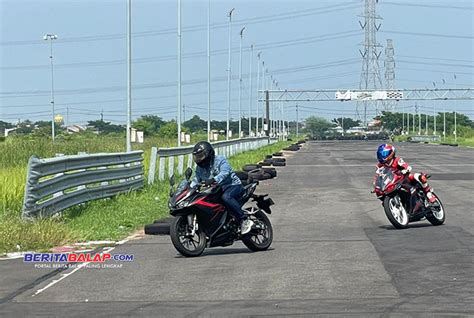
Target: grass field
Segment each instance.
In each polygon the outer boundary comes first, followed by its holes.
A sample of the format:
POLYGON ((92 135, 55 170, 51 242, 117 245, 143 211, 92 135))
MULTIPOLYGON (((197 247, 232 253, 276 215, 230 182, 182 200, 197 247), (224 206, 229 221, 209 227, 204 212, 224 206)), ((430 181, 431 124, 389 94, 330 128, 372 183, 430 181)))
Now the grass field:
MULTIPOLYGON (((56 153, 75 154, 79 151, 93 152, 114 152, 123 151, 123 139, 109 139, 100 137, 96 139, 57 142, 54 146, 47 142, 29 140, 1 143, 0 172, 2 176, 0 183, 1 202, 0 225, 0 254, 10 251, 43 250, 65 243, 92 240, 118 240, 157 218, 161 218, 168 214, 167 205, 169 185, 165 182, 146 187, 142 190, 110 199, 96 201, 69 209, 57 218, 42 220, 35 222, 25 222, 20 219, 26 176, 26 166, 29 156, 34 154, 40 157, 51 157, 56 153)), ((261 160, 268 154, 281 149, 289 143, 280 142, 273 145, 240 154, 230 158, 231 164, 238 170, 243 164, 256 162, 261 160)), ((147 171, 149 152, 150 146, 173 146, 174 140, 150 139, 148 142, 137 147, 145 151, 145 171, 147 171)))

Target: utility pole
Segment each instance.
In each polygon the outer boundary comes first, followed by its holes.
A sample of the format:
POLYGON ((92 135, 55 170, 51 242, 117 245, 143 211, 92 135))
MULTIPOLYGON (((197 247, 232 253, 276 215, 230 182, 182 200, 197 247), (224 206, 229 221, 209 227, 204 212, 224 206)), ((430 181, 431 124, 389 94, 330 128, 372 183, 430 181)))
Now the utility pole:
POLYGON ((265 133, 268 138, 270 135, 270 130, 269 132, 270 125, 269 127, 270 116, 269 97, 269 93, 267 89, 264 93, 265 93, 265 98, 266 114, 266 118, 264 126, 265 133))
POLYGON ((425 135, 428 135, 428 124, 429 118, 428 120, 428 115, 426 112, 425 117, 426 121, 425 128, 425 135))
POLYGON ((261 52, 258 52, 257 57, 257 95, 256 114, 256 136, 260 135, 259 134, 259 99, 260 95, 259 93, 260 69, 260 60, 261 52))
POLYGON ((127 117, 126 148, 127 152, 132 151, 131 142, 131 127, 132 105, 132 100, 131 102, 132 96, 131 88, 132 84, 131 82, 132 72, 132 68, 131 64, 132 60, 131 54, 132 56, 131 45, 132 37, 131 22, 132 16, 131 12, 132 8, 131 4, 131 0, 128 0, 128 15, 127 22, 128 20, 127 37, 127 95, 127 101, 128 105, 127 110, 127 117))
POLYGON ((181 48, 181 0, 178 0, 178 29, 177 33, 178 41, 178 88, 177 105, 178 109, 177 114, 178 139, 178 147, 182 146, 181 145, 181 111, 182 113, 181 104, 181 84, 182 86, 181 79, 181 59, 182 55, 181 48))
POLYGON ((444 108, 443 113, 443 141, 447 140, 446 139, 446 111, 444 108))
MULTIPOLYGON (((433 103, 433 109, 434 123, 433 136, 435 136, 437 132, 436 133, 437 127, 436 127, 437 122, 436 109, 436 104, 434 100, 433 103)), ((433 86, 436 87, 436 83, 434 82, 433 81, 433 86)))
MULTIPOLYGON (((455 104, 454 111, 454 132, 455 144, 457 141, 457 110, 456 112, 457 107, 457 103, 458 102, 454 101, 454 106, 455 104)), ((457 80, 456 74, 454 74, 454 76, 455 90, 457 87, 457 83, 456 78, 457 80)))
POLYGON ((54 144, 55 138, 55 112, 54 91, 54 77, 53 56, 53 50, 52 41, 57 39, 58 37, 57 35, 53 34, 46 34, 42 37, 45 41, 49 40, 50 42, 50 50, 51 82, 51 100, 50 102, 52 106, 52 122, 51 126, 52 130, 52 141, 54 144))
POLYGON ((183 112, 183 116, 182 121, 185 122, 186 120, 186 106, 183 102, 182 108, 183 112))
POLYGON ((296 104, 296 134, 298 138, 299 135, 299 113, 298 104, 296 104))
POLYGON ((252 128, 252 114, 251 110, 252 106, 252 80, 253 74, 252 76, 253 49, 254 45, 252 43, 251 48, 250 61, 249 84, 249 109, 248 132, 248 136, 251 137, 251 133, 252 131, 251 126, 252 128))
POLYGON ((420 113, 419 108, 417 104, 415 104, 416 115, 418 116, 418 121, 419 127, 418 131, 418 135, 421 135, 421 111, 420 113))
MULTIPOLYGON (((264 61, 262 61, 262 96, 265 97, 267 97, 263 94, 265 94, 266 83, 265 82, 265 76, 266 72, 265 65, 264 61)), ((265 131, 266 129, 264 125, 265 109, 266 105, 262 103, 263 107, 262 108, 262 118, 261 123, 262 131, 265 131)))
POLYGON ((402 129, 401 133, 402 135, 404 134, 405 124, 405 117, 404 119, 405 115, 404 117, 405 113, 405 108, 403 105, 402 112, 402 129))
POLYGON ((242 80, 242 51, 243 33, 246 27, 243 27, 240 32, 240 42, 239 49, 240 53, 239 54, 239 138, 241 138, 242 134, 242 120, 241 107, 242 105, 241 100, 242 80))
POLYGON ((66 134, 68 134, 69 118, 69 106, 67 106, 66 109, 66 134))
POLYGON ((232 8, 228 13, 227 15, 229 19, 229 36, 228 57, 228 96, 227 119, 226 140, 229 140, 230 122, 230 115, 231 93, 231 50, 232 28, 232 14, 235 9, 236 8, 232 8))
POLYGON ((211 138, 211 61, 210 40, 210 36, 211 4, 211 0, 209 0, 208 3, 208 14, 207 35, 207 47, 208 69, 208 102, 207 135, 207 141, 209 142, 211 138))

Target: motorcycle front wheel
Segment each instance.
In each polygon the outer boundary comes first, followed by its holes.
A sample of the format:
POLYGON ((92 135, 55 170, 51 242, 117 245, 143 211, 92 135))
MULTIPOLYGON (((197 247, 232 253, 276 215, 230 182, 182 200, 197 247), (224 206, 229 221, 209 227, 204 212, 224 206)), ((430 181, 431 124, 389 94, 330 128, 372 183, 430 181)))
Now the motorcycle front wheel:
POLYGON ((395 228, 400 229, 406 228, 408 226, 409 220, 408 214, 400 199, 399 195, 395 195, 393 196, 387 196, 384 198, 383 205, 386 216, 395 228))
POLYGON ((173 219, 170 226, 170 236, 172 243, 178 252, 182 255, 188 257, 195 257, 200 256, 204 252, 206 245, 206 236, 204 232, 198 228, 192 237, 190 234, 190 227, 188 223, 187 216, 185 215, 183 216, 178 216, 173 219))
POLYGON ((431 224, 436 226, 438 225, 442 225, 445 221, 445 215, 444 208, 439 198, 436 195, 436 203, 434 204, 430 207, 431 211, 431 212, 426 215, 426 217, 431 224))

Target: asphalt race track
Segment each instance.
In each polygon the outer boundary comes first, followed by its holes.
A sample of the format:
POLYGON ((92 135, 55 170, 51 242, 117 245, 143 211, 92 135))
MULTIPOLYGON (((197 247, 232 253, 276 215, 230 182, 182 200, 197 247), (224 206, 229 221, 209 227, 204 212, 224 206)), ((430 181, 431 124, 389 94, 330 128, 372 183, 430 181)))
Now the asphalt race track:
POLYGON ((271 250, 254 254, 239 243, 230 247, 209 249, 202 257, 189 259, 179 256, 167 236, 148 236, 144 239, 129 241, 110 252, 134 254, 135 260, 118 269, 97 269, 85 268, 54 273, 50 270, 34 269, 32 264, 23 264, 22 260, 1 261, 0 316, 22 317, 27 316, 126 316, 223 317, 234 316, 348 316, 355 317, 415 316, 419 317, 474 316, 474 149, 409 143, 397 144, 398 153, 417 171, 426 171, 432 174, 431 184, 443 202, 447 216, 445 225, 436 228, 426 221, 414 223, 406 230, 395 230, 386 218, 380 203, 370 191, 374 171, 376 142, 311 142, 287 159, 287 167, 278 168, 279 178, 262 182, 258 189, 258 193, 269 193, 276 203, 271 216, 275 234, 271 250))

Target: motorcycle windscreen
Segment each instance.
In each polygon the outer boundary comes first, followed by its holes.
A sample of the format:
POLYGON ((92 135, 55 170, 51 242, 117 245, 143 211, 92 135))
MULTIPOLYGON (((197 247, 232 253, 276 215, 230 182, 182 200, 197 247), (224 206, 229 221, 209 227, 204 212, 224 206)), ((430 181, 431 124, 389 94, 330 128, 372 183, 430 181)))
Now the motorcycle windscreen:
POLYGON ((170 199, 170 201, 172 205, 176 205, 177 202, 182 199, 187 192, 187 191, 189 187, 189 181, 185 180, 181 181, 173 195, 170 199))
POLYGON ((377 171, 377 177, 375 183, 375 187, 381 190, 381 191, 385 191, 386 187, 390 184, 391 184, 394 178, 394 174, 392 170, 393 169, 386 168, 382 168, 384 169, 379 169, 379 171, 377 171))

